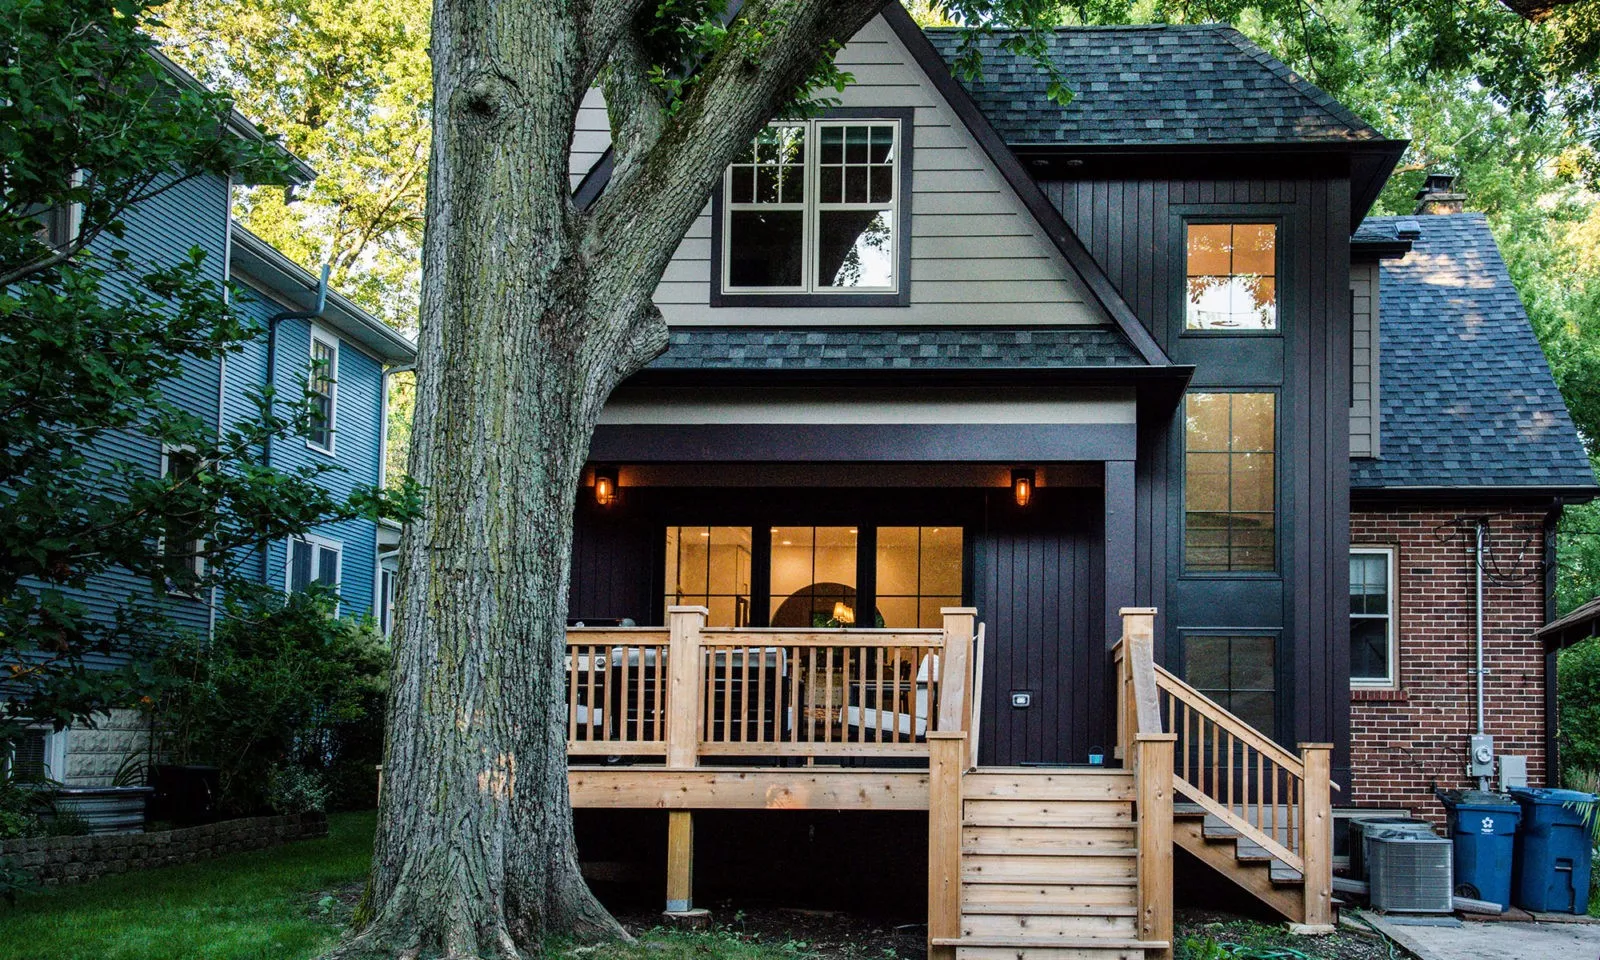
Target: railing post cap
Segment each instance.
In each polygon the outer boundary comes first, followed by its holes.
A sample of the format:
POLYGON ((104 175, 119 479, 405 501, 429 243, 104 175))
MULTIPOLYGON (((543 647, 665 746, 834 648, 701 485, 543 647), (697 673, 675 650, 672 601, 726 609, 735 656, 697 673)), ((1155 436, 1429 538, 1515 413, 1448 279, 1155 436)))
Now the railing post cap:
POLYGON ((1124 607, 1119 609, 1119 616, 1125 617, 1146 615, 1147 616, 1153 616, 1157 614, 1157 608, 1151 607, 1124 607))
POLYGON ((674 605, 667 608, 667 615, 678 614, 697 613, 708 616, 710 611, 706 606, 692 605, 674 605))
POLYGON ((940 611, 942 615, 947 616, 971 615, 975 617, 978 611, 976 607, 942 607, 940 611))
POLYGON ((1297 744, 1298 749, 1305 751, 1323 750, 1330 751, 1334 749, 1334 744, 1322 742, 1301 742, 1297 744))

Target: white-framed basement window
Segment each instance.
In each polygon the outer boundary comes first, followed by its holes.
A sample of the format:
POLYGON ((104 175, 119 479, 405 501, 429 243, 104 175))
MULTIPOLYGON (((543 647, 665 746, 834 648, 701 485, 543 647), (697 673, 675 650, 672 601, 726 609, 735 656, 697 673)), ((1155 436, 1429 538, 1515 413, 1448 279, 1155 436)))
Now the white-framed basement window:
POLYGON ((1388 546, 1353 546, 1350 551, 1350 603, 1351 685, 1359 689, 1395 689, 1398 685, 1398 595, 1396 549, 1388 546))
POLYGON ((286 568, 286 590, 290 592, 305 592, 312 583, 320 583, 337 590, 340 584, 342 571, 342 546, 339 542, 311 534, 305 534, 289 538, 286 568))
POLYGON ((59 781, 64 779, 66 772, 66 750, 67 730, 57 731, 46 725, 27 726, 17 737, 0 741, 0 773, 10 778, 30 782, 49 780, 59 781))
POLYGON ((339 361, 339 339, 333 334, 313 324, 311 328, 309 355, 310 366, 307 383, 314 414, 314 423, 307 437, 307 447, 331 456, 335 454, 335 434, 337 415, 337 385, 339 361))
POLYGON ((759 134, 747 152, 730 166, 725 175, 721 230, 720 291, 729 294, 896 294, 902 282, 902 237, 903 163, 907 121, 896 118, 824 119, 773 123, 759 134))

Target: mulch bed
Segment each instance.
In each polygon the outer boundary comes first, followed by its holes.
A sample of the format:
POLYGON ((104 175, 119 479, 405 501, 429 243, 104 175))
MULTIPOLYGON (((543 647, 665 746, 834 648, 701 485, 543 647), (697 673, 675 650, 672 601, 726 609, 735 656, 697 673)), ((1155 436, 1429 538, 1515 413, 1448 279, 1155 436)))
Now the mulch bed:
MULTIPOLYGON (((1182 945, 1186 937, 1207 938, 1225 945, 1243 947, 1235 953, 1242 960, 1297 960, 1300 955, 1312 960, 1402 960, 1410 955, 1398 946, 1393 946, 1377 933, 1364 928, 1341 927, 1336 933, 1325 936, 1293 936, 1283 925, 1269 925, 1242 919, 1235 915, 1210 911, 1179 909, 1175 917, 1175 941, 1180 947, 1178 956, 1183 957, 1182 945)), ((1197 950, 1192 955, 1209 958, 1205 952, 1197 950)))

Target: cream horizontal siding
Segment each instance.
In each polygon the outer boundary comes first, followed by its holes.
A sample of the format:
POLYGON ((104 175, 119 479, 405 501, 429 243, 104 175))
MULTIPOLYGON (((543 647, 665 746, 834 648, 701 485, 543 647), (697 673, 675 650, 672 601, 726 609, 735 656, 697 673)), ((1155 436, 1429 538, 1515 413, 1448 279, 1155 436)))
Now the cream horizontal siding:
POLYGON ((1375 264, 1352 264, 1350 276, 1352 307, 1352 393, 1350 413, 1350 452, 1353 457, 1377 457, 1379 453, 1379 371, 1378 344, 1379 302, 1378 291, 1379 267, 1375 264))
POLYGON ((598 89, 591 89, 582 102, 577 117, 569 161, 569 172, 572 186, 575 190, 577 185, 609 146, 609 124, 603 98, 598 89))
MULTIPOLYGON (((710 307, 712 210, 709 202, 687 233, 657 288, 654 299, 672 325, 881 325, 1106 323, 1105 315, 982 150, 885 23, 878 18, 842 49, 836 61, 856 78, 838 98, 845 108, 914 108, 910 306, 871 308, 820 305, 799 307, 710 307)), ((580 113, 573 149, 574 184, 597 158, 605 144, 605 113, 598 92, 590 92, 580 113)))

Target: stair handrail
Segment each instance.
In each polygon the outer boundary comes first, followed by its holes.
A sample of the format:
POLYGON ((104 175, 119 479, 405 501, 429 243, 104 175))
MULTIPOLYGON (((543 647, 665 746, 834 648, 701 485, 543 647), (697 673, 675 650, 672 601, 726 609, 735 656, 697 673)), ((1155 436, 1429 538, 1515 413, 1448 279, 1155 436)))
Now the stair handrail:
POLYGON ((1234 734, 1238 738, 1266 755, 1280 766, 1300 779, 1304 779, 1304 769, 1301 759, 1258 731, 1247 722, 1208 697, 1162 666, 1156 664, 1155 673, 1160 690, 1204 713, 1234 734))

